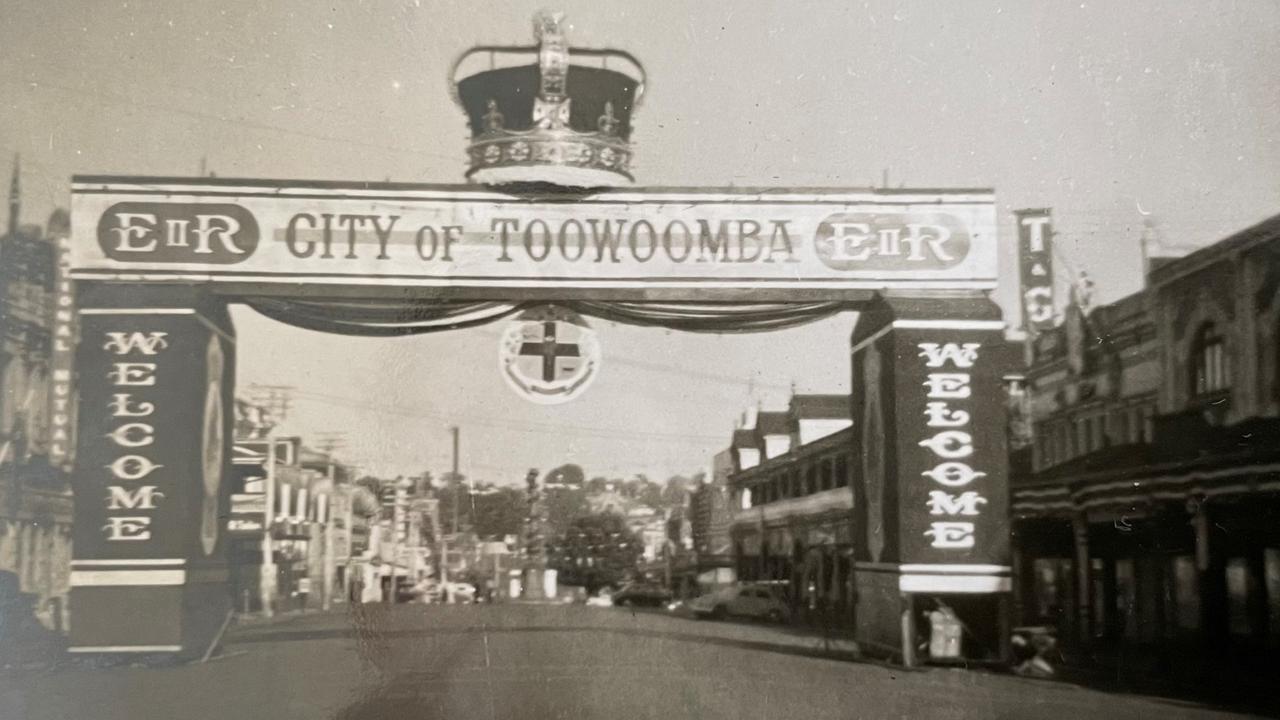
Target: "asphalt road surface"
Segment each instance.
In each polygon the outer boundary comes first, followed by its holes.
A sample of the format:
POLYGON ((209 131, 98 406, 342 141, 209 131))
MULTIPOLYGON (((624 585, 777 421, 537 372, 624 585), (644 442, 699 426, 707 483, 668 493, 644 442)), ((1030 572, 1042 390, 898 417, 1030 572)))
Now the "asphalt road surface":
POLYGON ((784 645, 780 631, 754 625, 702 622, 657 614, 570 606, 499 605, 366 607, 357 615, 314 616, 233 629, 222 655, 209 663, 170 667, 79 668, 0 677, 0 719, 285 720, 289 718, 367 720, 606 718, 621 720, 700 718, 775 718, 817 720, 828 718, 1066 718, 1072 720, 1111 718, 1219 718, 1239 716, 1196 706, 1099 692, 1064 684, 971 670, 937 669, 909 672, 887 666, 811 656, 810 648, 784 645))

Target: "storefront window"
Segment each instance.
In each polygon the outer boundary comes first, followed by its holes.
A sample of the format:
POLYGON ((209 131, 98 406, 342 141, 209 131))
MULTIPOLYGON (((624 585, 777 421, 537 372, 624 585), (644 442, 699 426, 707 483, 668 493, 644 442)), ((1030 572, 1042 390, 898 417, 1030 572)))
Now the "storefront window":
POLYGON ((1280 549, 1274 548, 1267 548, 1264 552, 1265 583, 1267 596, 1269 624, 1269 633, 1273 639, 1280 639, 1280 549))
POLYGON ((1138 640, 1138 626, 1136 608, 1136 585, 1134 571, 1134 563, 1132 559, 1118 559, 1115 563, 1116 597, 1116 610, 1122 622, 1124 638, 1128 640, 1138 640))
POLYGON ((1186 555, 1172 558, 1170 576, 1172 583, 1172 609, 1169 625, 1180 630, 1194 631, 1199 629, 1201 610, 1200 606, 1199 579, 1194 556, 1186 555))
POLYGON ((1122 444, 1130 442, 1129 431, 1128 413, 1126 409, 1113 413, 1111 420, 1112 424, 1110 435, 1113 441, 1117 444, 1122 444))
POLYGON ((1106 597, 1105 562, 1098 558, 1092 558, 1090 562, 1091 593, 1092 597, 1091 606, 1093 613, 1093 627, 1095 637, 1101 637, 1105 635, 1109 616, 1109 610, 1106 597))
POLYGON ((1034 598, 1037 616, 1041 618, 1054 618, 1060 613, 1060 590, 1059 583, 1060 561, 1054 558, 1038 558, 1033 562, 1034 582, 1034 598))
POLYGON ((1245 636, 1251 634, 1252 630, 1248 610, 1248 600, 1250 592, 1250 580, 1246 558, 1232 558, 1227 562, 1226 573, 1229 631, 1232 635, 1245 636))

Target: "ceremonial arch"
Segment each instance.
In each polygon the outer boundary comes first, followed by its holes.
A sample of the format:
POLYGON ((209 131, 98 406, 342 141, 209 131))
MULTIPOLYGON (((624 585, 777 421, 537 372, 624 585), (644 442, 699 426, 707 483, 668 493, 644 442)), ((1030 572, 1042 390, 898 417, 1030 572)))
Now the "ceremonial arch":
MULTIPOLYGON (((474 326, 547 304, 607 320, 699 332, 764 332, 855 310, 860 314, 850 341, 855 507, 851 515, 858 635, 869 646, 910 649, 914 597, 957 594, 989 601, 993 623, 1010 585, 1004 406, 998 357, 1005 323, 988 294, 996 285, 997 250, 995 200, 990 190, 623 188, 630 178, 630 118, 644 79, 595 62, 601 51, 568 51, 554 22, 542 22, 532 64, 493 67, 454 80, 472 127, 470 184, 461 186, 221 179, 81 176, 73 180, 71 233, 64 246, 63 270, 74 285, 78 346, 63 376, 77 396, 72 650, 81 653, 202 653, 229 609, 225 547, 236 336, 226 307, 241 302, 276 320, 321 332, 394 336, 474 326)), ((490 55, 530 48, 479 48, 490 55)))

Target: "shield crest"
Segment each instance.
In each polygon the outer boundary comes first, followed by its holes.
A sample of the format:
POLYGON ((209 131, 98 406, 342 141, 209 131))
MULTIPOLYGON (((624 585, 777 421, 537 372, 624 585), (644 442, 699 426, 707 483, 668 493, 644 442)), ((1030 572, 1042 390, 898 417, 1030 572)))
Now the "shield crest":
POLYGON ((577 313, 555 306, 546 306, 524 311, 504 331, 500 345, 500 371, 507 384, 519 395, 537 404, 558 404, 570 401, 581 395, 594 380, 599 371, 600 349, 595 333, 577 313))

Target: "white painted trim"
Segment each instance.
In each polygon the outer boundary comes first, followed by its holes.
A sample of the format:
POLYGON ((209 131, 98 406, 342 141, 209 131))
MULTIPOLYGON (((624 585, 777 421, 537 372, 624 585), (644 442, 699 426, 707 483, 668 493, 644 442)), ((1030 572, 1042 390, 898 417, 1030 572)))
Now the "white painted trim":
POLYGON ((189 308, 84 308, 77 311, 82 315, 196 315, 197 310, 189 308))
POLYGON ((1005 322, 997 320, 938 320, 916 319, 893 320, 892 326, 896 328, 919 329, 945 329, 968 330, 1005 330, 1005 322))
POLYGON ((210 330, 235 345, 235 338, 206 318, 193 308, 85 308, 78 311, 80 315, 192 315, 210 330))
POLYGON ((100 653, 123 652, 179 652, 184 648, 179 645, 138 645, 136 646, 72 646, 67 648, 68 652, 79 653, 100 653))
POLYGON ((533 276, 518 278, 496 278, 460 280, 447 277, 389 277, 355 274, 327 277, 314 276, 304 272, 283 276, 238 275, 233 272, 193 272, 166 274, 128 271, 121 268, 81 268, 69 271, 70 279, 95 281, 216 283, 233 282, 270 286, 306 284, 351 286, 473 288, 568 288, 589 290, 638 289, 726 289, 755 290, 767 288, 827 290, 833 291, 856 290, 880 291, 890 286, 895 289, 944 290, 958 289, 991 290, 997 287, 997 279, 958 279, 941 276, 936 278, 898 277, 891 280, 881 277, 839 279, 828 282, 791 280, 783 277, 766 280, 719 280, 708 277, 692 277, 684 279, 601 280, 589 282, 589 278, 556 280, 543 279, 533 276))
POLYGON ((174 586, 186 584, 186 571, 179 569, 161 569, 158 570, 72 570, 70 574, 70 586, 75 587, 138 586, 174 586))
POLYGON ((797 498, 788 498, 757 506, 761 509, 761 515, 765 521, 772 521, 800 515, 808 515, 839 510, 851 510, 855 504, 852 487, 838 487, 797 498))
POLYGON ((979 574, 986 575, 1011 574, 1012 570, 1010 566, 987 564, 903 564, 899 567, 903 573, 979 574))
POLYGON ((187 560, 179 558, 171 559, 73 559, 71 563, 72 567, 84 566, 181 566, 186 564, 187 560))
POLYGON ((986 593, 1009 592, 1012 587, 1011 577, 919 574, 904 574, 899 577, 899 590, 903 592, 926 593, 986 593))
POLYGON ((1280 473, 1280 463, 1273 464, 1237 466, 1208 471, 1198 471, 1194 470, 1180 474, 1174 473, 1135 480, 1127 480, 1089 485, 1076 492, 1076 496, 1081 497, 1117 489, 1150 487, 1153 492, 1159 486, 1187 484, 1202 480, 1211 480, 1240 475, 1280 473))
POLYGON ((872 571, 876 571, 899 572, 901 566, 896 563, 865 562, 856 560, 854 564, 855 570, 860 568, 872 571))

